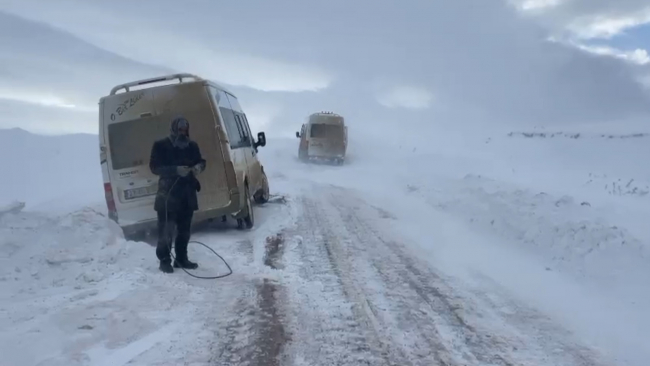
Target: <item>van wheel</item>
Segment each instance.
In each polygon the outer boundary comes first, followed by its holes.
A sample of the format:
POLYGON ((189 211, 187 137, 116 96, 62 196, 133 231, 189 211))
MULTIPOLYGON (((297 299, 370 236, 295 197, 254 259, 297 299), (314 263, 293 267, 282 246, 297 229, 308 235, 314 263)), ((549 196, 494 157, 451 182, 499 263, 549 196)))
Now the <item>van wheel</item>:
MULTIPOLYGON (((254 213, 252 200, 250 196, 248 185, 246 185, 245 190, 245 205, 246 205, 245 209, 246 215, 243 219, 243 223, 245 224, 247 229, 253 228, 254 224, 254 213)), ((241 228, 242 228, 241 225, 237 225, 241 228)))
POLYGON ((256 203, 261 204, 268 202, 270 195, 270 193, 268 179, 265 173, 262 173, 262 187, 255 196, 254 198, 256 203))
POLYGON ((307 151, 306 150, 301 148, 300 150, 299 148, 299 152, 298 156, 300 161, 305 162, 308 160, 307 153, 307 151))

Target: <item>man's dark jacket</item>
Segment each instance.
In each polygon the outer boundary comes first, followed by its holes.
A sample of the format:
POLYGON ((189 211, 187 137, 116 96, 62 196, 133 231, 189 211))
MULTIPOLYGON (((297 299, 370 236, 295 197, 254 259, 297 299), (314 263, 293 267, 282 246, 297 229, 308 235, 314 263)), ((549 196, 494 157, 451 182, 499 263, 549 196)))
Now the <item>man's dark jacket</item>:
POLYGON ((199 192, 201 188, 200 184, 193 172, 184 177, 177 174, 177 166, 187 166, 191 167, 200 163, 203 171, 205 168, 206 160, 202 158, 198 144, 191 140, 188 147, 182 149, 174 146, 170 138, 166 137, 155 142, 152 147, 150 159, 150 168, 153 174, 160 176, 159 181, 159 185, 154 207, 155 211, 164 211, 166 207, 168 211, 194 211, 198 210, 197 192, 199 192))

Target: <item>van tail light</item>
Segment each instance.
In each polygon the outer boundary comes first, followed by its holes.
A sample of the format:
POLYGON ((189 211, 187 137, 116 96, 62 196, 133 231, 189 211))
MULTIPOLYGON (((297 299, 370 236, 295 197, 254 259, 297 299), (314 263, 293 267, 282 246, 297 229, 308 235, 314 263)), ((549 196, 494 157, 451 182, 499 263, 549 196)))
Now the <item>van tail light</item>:
POLYGON ((111 183, 106 183, 104 184, 105 196, 106 202, 110 219, 116 222, 117 222, 118 219, 116 205, 113 194, 112 187, 111 183))
POLYGON ((225 169, 226 181, 231 195, 239 192, 238 190, 238 186, 237 179, 234 167, 234 165, 231 160, 227 162, 225 162, 225 169))

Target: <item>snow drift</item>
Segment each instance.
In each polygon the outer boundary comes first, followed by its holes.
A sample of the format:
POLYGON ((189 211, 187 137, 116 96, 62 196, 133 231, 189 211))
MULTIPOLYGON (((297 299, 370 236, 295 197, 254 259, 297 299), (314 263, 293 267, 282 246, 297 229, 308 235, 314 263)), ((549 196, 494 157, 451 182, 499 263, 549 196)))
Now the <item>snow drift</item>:
MULTIPOLYGON (((13 365, 87 364, 93 360, 79 352, 87 345, 92 345, 107 336, 109 347, 117 346, 120 341, 149 332, 153 326, 151 322, 137 315, 139 309, 113 303, 117 298, 131 292, 143 291, 151 282, 144 269, 151 250, 141 243, 126 243, 117 226, 95 211, 87 208, 66 215, 58 216, 28 212, 6 215, 0 218, 0 253, 2 253, 0 275, 1 302, 4 315, 0 323, 3 361, 13 365)), ((146 308, 149 304, 143 303, 136 306, 146 308)))
POLYGON ((105 205, 102 187, 103 182, 100 169, 98 139, 96 135, 82 134, 55 136, 46 136, 33 134, 21 129, 0 130, 0 145, 5 157, 0 164, 3 173, 0 182, 0 206, 15 200, 26 202, 26 210, 43 210, 63 213, 85 206, 92 206, 99 210, 105 205))

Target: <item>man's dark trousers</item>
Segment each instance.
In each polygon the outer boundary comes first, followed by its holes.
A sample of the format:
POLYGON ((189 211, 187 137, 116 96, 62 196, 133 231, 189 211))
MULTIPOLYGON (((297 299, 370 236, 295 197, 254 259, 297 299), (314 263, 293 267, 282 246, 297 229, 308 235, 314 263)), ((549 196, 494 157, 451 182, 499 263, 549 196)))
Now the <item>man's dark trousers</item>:
POLYGON ((176 228, 176 236, 174 245, 175 251, 175 259, 180 262, 187 260, 187 249, 190 236, 191 224, 194 212, 190 209, 183 209, 178 211, 168 211, 166 217, 164 209, 157 212, 158 222, 158 240, 156 252, 158 259, 162 262, 166 262, 171 263, 170 248, 174 232, 176 228))

